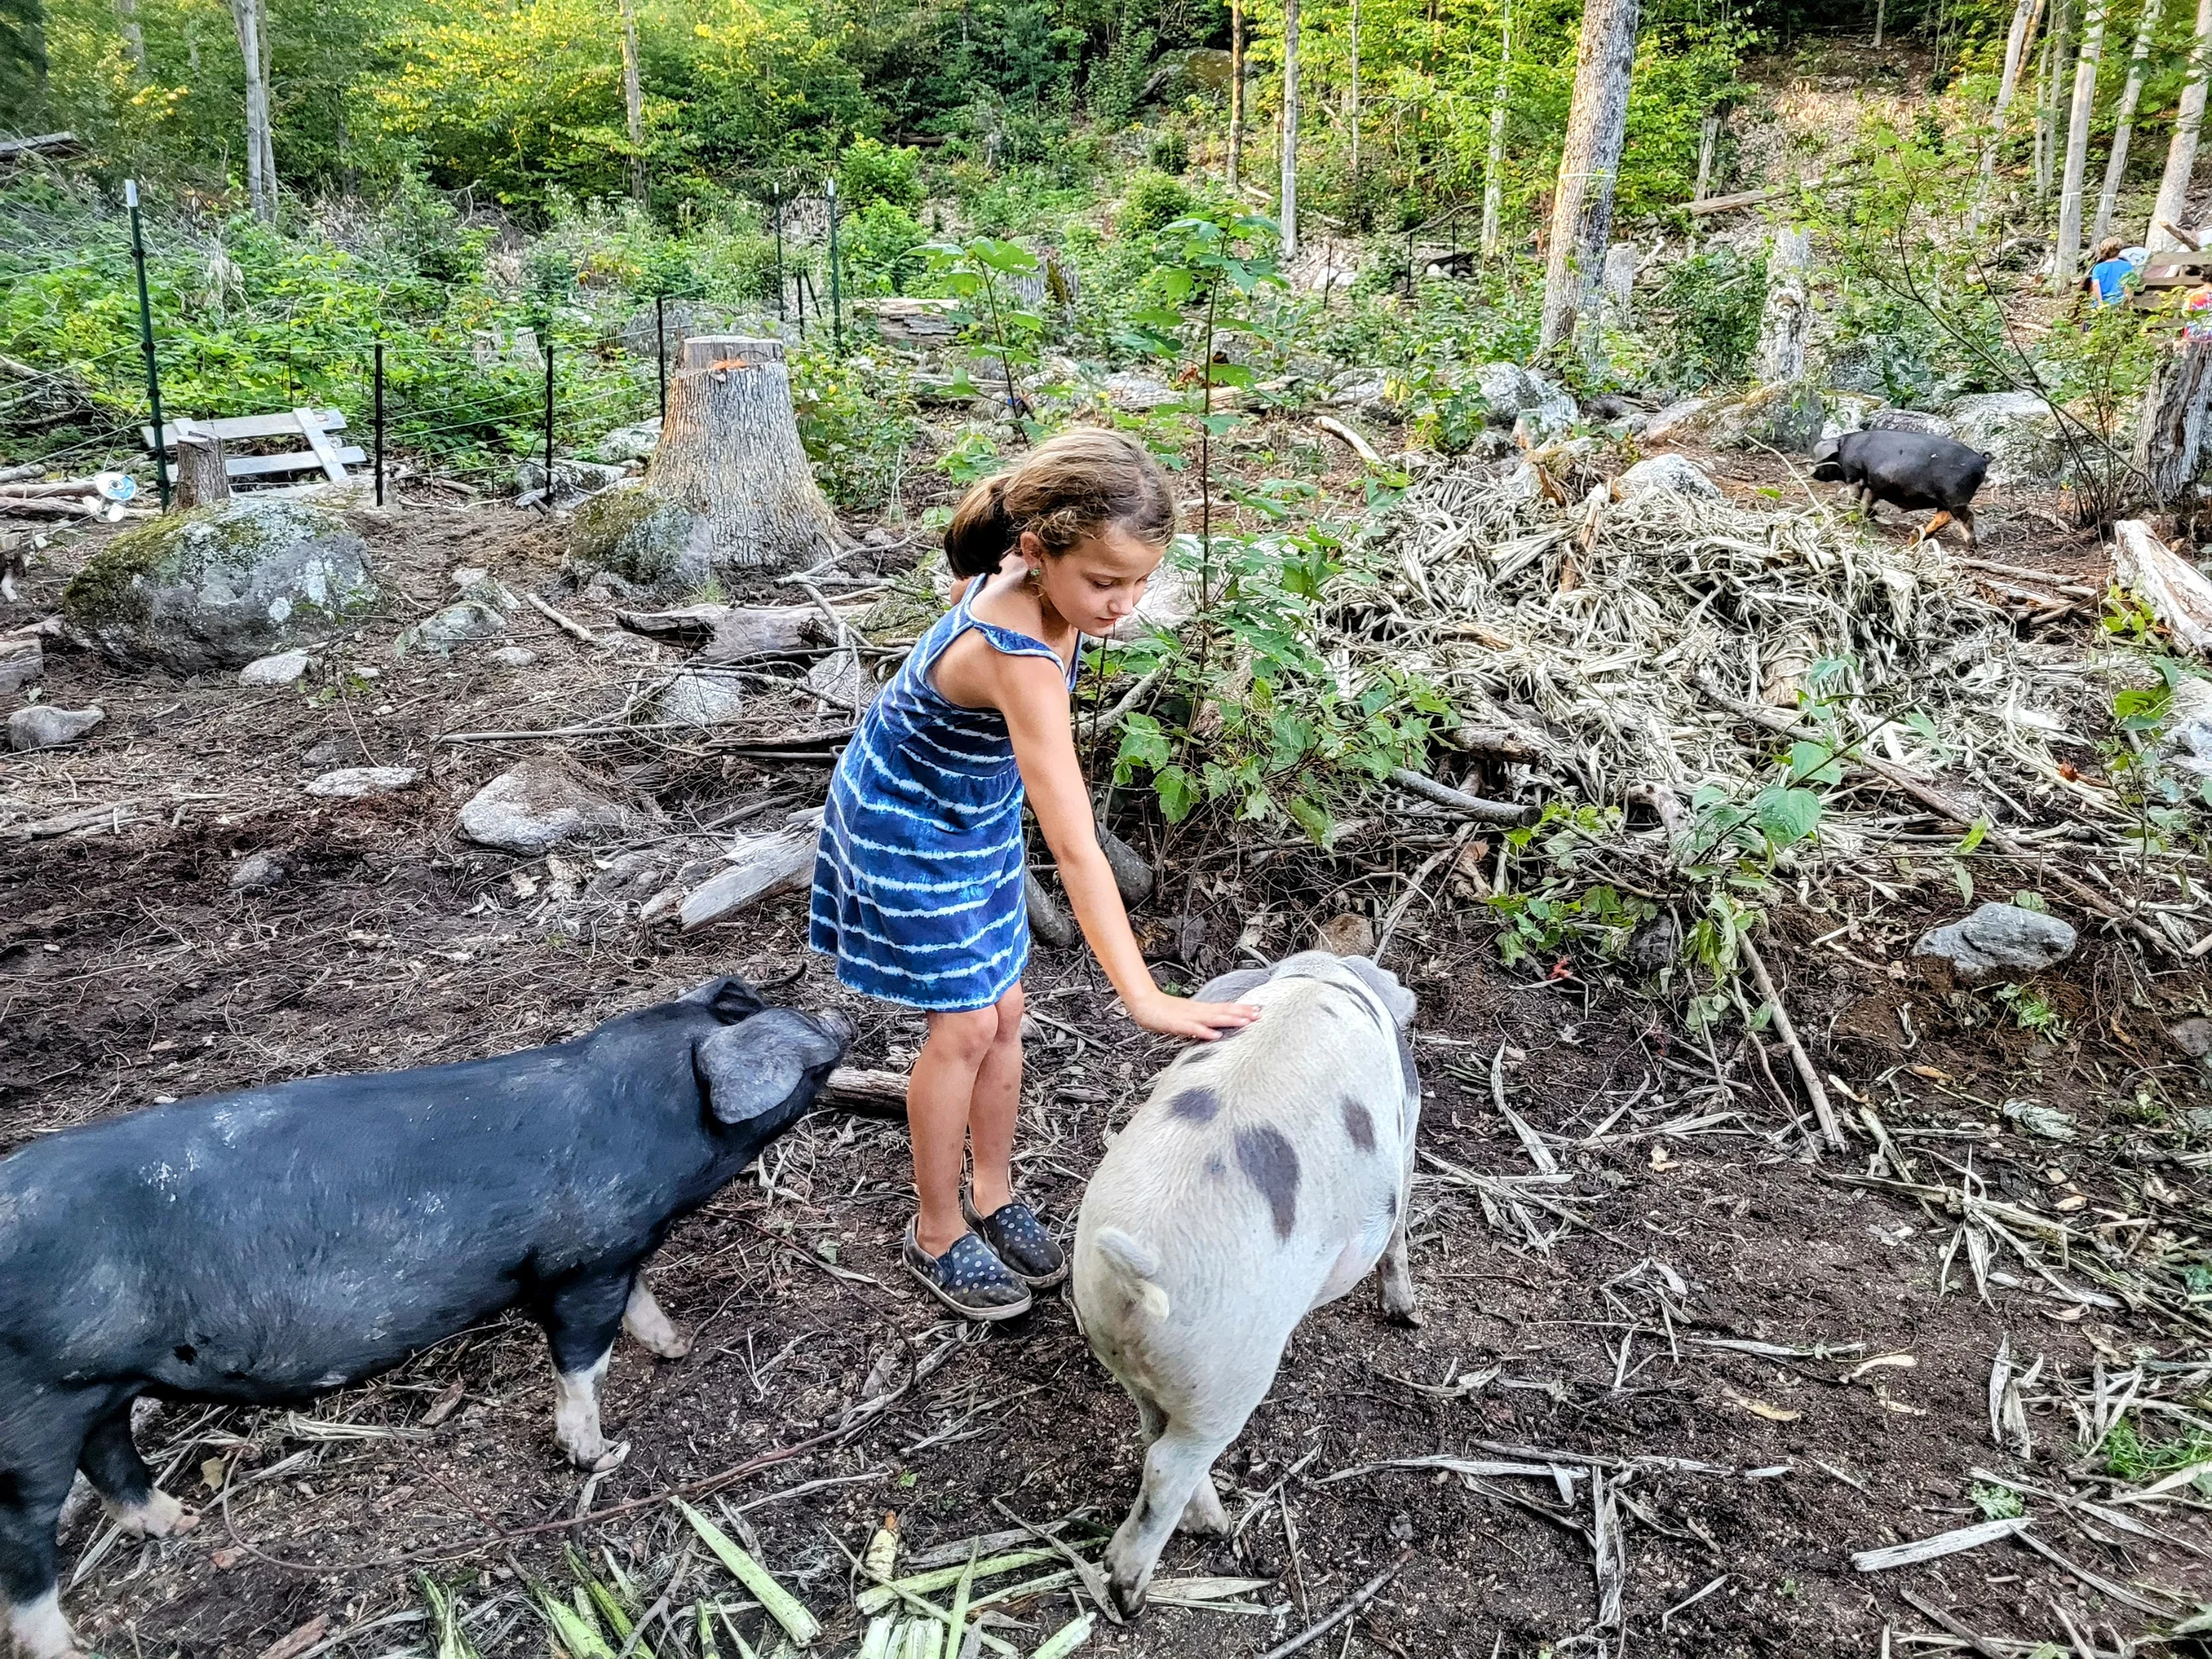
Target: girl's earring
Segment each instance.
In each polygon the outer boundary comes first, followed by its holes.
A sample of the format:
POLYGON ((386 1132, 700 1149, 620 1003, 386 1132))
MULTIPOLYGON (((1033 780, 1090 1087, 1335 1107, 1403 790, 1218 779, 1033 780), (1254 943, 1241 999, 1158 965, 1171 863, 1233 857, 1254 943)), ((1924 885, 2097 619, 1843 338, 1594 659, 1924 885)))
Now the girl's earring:
POLYGON ((1041 580, 1041 567, 1032 566, 1027 570, 1027 581, 1033 588, 1039 586, 1041 580))

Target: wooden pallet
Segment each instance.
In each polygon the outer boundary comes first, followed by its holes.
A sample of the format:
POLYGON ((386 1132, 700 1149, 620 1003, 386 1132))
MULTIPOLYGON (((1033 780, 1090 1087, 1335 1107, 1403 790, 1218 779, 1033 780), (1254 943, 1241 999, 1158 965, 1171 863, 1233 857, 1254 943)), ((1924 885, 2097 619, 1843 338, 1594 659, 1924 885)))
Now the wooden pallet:
MULTIPOLYGON (((179 431, 211 433, 227 443, 249 439, 299 437, 308 448, 271 455, 226 456, 225 471, 234 480, 287 474, 319 469, 330 481, 348 481, 348 466, 363 465, 368 457, 359 446, 334 444, 329 434, 345 429, 347 420, 341 411, 302 408, 275 414, 164 423, 160 445, 165 455, 174 450, 179 431)), ((142 440, 150 450, 155 436, 150 426, 141 426, 142 440)))

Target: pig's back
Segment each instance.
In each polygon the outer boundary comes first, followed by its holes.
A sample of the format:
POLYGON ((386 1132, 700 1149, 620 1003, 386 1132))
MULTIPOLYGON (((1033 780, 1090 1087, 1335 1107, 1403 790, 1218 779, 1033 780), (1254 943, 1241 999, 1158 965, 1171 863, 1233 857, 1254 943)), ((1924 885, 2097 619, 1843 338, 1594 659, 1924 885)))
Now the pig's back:
POLYGON ((180 1386, 204 1387, 232 1371, 267 1386, 327 1387, 335 1371, 358 1375, 513 1302, 527 1279, 551 1278, 592 1259, 667 1203, 668 1147, 638 1144, 668 1130, 648 1103, 656 1079, 593 1064, 588 1040, 517 1056, 409 1072, 315 1079, 150 1109, 38 1140, 0 1163, 0 1342, 55 1342, 64 1366, 152 1368, 180 1386))

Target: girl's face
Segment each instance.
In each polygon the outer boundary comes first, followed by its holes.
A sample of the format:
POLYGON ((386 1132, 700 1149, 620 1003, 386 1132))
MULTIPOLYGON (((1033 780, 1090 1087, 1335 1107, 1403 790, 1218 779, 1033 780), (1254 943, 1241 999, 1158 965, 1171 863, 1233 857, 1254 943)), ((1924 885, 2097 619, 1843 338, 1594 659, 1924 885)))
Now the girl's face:
POLYGON ((1029 566, 1040 570, 1038 584, 1048 604, 1079 632, 1095 637, 1108 636, 1133 613, 1164 550, 1132 534, 1116 524, 1083 541, 1058 557, 1048 556, 1033 532, 1024 532, 1019 550, 1029 566))

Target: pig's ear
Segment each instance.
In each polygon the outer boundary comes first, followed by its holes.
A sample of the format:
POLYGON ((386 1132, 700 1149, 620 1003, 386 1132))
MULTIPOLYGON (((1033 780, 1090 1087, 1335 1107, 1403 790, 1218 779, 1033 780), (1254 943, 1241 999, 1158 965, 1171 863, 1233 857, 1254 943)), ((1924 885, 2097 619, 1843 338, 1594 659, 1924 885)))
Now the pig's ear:
POLYGON ((1209 981, 1194 993, 1193 1000, 1212 1002, 1238 1001, 1272 976, 1274 970, 1270 967, 1233 971, 1209 981))
POLYGON ((680 998, 682 1002, 702 1004, 710 1009, 717 1018, 729 1024, 745 1020, 758 1015, 768 1006, 758 994, 745 979, 727 975, 707 982, 680 998))
POLYGON ((724 1125, 736 1125, 775 1111, 803 1089, 810 1090, 843 1054, 845 1043, 817 1022, 790 1009, 775 1009, 713 1032, 695 1044, 695 1060, 710 1114, 724 1125))
POLYGON ((1402 1031, 1410 1026, 1417 1011, 1417 1002, 1412 993, 1405 989, 1394 975, 1368 957, 1354 956, 1340 959, 1344 966, 1358 977, 1382 1002, 1402 1031))

